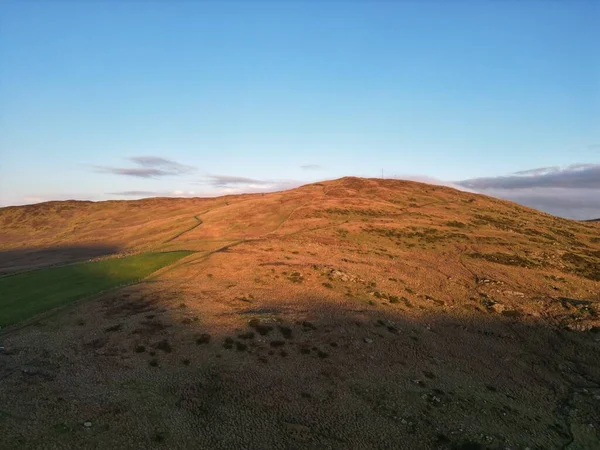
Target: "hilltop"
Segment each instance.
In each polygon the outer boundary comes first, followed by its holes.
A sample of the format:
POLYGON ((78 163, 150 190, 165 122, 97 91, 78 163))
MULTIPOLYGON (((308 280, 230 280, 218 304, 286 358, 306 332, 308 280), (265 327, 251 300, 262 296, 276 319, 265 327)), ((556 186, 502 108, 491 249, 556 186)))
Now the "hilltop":
POLYGON ((600 316, 600 234, 597 223, 566 220, 502 200, 443 187, 407 181, 347 177, 281 192, 208 198, 157 198, 134 201, 56 202, 0 209, 0 272, 8 274, 94 259, 113 258, 140 253, 181 252, 182 258, 139 283, 112 290, 23 324, 9 326, 0 340, 7 350, 0 360, 0 447, 25 446, 146 448, 150 446, 218 448, 459 448, 592 448, 600 443, 600 316))

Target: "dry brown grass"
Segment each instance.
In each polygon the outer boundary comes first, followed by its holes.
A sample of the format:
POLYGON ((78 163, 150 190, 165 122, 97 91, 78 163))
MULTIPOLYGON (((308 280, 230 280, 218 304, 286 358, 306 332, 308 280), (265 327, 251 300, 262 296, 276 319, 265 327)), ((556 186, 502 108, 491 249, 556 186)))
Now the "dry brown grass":
MULTIPOLYGON (((79 305, 0 338, 7 351, 0 355, 0 443, 3 448, 359 448, 599 448, 600 412, 600 284, 595 276, 600 267, 599 225, 559 219, 518 205, 447 188, 402 181, 346 178, 279 193, 210 199, 156 199, 132 202, 50 204, 0 210, 2 251, 14 261, 4 261, 3 269, 60 261, 60 249, 109 247, 116 252, 187 249, 200 251, 143 282, 79 305), (39 250, 59 252, 45 259, 39 250), (194 225, 196 215, 203 224, 180 235, 194 225)), ((86 256, 81 253, 65 256, 62 262, 86 256)))

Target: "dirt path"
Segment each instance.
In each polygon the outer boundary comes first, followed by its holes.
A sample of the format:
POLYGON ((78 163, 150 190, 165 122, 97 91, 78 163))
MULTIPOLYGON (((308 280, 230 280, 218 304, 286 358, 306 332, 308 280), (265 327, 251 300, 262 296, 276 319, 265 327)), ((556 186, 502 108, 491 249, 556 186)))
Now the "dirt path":
POLYGON ((193 225, 193 226, 182 231, 168 239, 163 242, 163 244, 169 243, 187 233, 195 229, 200 226, 203 222, 198 216, 199 215, 195 215, 194 218, 197 222, 197 223, 193 225))

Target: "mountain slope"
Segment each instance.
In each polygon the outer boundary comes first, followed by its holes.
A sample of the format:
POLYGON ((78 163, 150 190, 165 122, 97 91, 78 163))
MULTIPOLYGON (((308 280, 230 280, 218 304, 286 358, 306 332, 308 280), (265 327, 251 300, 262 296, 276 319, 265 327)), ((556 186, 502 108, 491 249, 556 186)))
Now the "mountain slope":
POLYGON ((598 341, 600 302, 600 238, 597 225, 561 219, 508 202, 446 188, 405 181, 345 178, 281 192, 206 199, 153 199, 131 202, 55 203, 0 210, 2 266, 6 272, 102 254, 193 249, 195 253, 140 283, 77 305, 27 328, 8 330, 1 340, 11 354, 0 356, 0 434, 6 443, 51 443, 56 446, 145 448, 164 442, 171 448, 272 448, 592 448, 598 444, 600 412, 600 375, 598 341), (93 422, 89 434, 81 422, 93 422))

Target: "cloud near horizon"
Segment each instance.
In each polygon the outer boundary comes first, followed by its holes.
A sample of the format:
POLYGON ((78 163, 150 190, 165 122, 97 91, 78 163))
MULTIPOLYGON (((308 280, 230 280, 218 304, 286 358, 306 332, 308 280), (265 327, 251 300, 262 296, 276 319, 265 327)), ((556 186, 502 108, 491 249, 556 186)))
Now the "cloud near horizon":
POLYGON ((203 179, 194 184, 208 185, 219 190, 224 194, 245 193, 254 193, 279 191, 298 187, 306 182, 294 180, 264 180, 239 176, 223 175, 206 175, 203 179))
POLYGON ((317 164, 307 164, 299 166, 301 169, 309 171, 314 170, 318 170, 323 169, 323 167, 317 164))
POLYGON ((559 216, 574 219, 583 220, 600 218, 600 164, 576 164, 564 167, 553 166, 521 171, 507 176, 476 178, 457 182, 456 184, 484 194, 509 200, 559 216))
POLYGON ((405 174, 407 175, 395 175, 388 178, 392 179, 412 181, 434 185, 450 187, 461 191, 468 192, 477 192, 474 190, 466 187, 459 184, 459 183, 441 180, 440 179, 423 175, 405 174))
MULTIPOLYGON (((509 175, 493 177, 482 177, 453 182, 420 175, 402 175, 388 177, 451 187, 462 191, 478 193, 512 201, 558 216, 579 220, 600 219, 600 164, 572 164, 566 167, 550 166, 519 171, 509 175)), ((285 179, 281 180, 261 179, 232 175, 206 174, 188 184, 207 188, 171 190, 129 190, 114 192, 107 192, 104 196, 94 195, 71 195, 67 194, 41 195, 32 193, 21 200, 3 204, 2 206, 35 203, 46 201, 75 199, 100 200, 111 196, 128 197, 209 197, 250 193, 264 193, 292 189, 307 183, 307 181, 285 179)), ((102 172, 148 179, 194 173, 196 168, 163 158, 151 156, 136 156, 127 159, 138 167, 127 168, 104 166, 96 166, 96 170, 102 172)), ((309 167, 320 168, 320 166, 307 164, 301 168, 309 167)))
POLYGON ((476 178, 457 182, 456 184, 473 189, 504 189, 547 188, 590 189, 600 189, 600 164, 575 164, 563 168, 555 166, 521 171, 508 176, 490 177, 476 178))
POLYGON ((178 163, 174 161, 159 157, 149 156, 128 157, 127 159, 139 167, 123 167, 101 166, 94 166, 95 172, 105 173, 143 178, 156 178, 168 176, 179 176, 192 173, 196 170, 194 167, 178 163))

